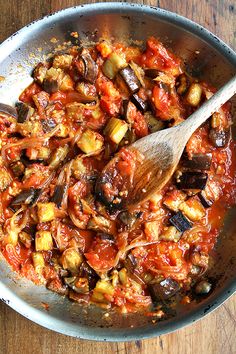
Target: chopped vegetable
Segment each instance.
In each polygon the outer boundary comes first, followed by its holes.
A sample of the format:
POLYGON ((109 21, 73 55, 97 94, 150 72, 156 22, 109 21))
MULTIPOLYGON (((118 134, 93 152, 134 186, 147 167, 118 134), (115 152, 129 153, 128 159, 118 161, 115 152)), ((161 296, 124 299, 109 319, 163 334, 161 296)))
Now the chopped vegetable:
POLYGON ((34 113, 34 109, 29 105, 25 103, 20 102, 16 104, 17 114, 17 119, 18 123, 22 123, 28 120, 32 115, 34 113))
POLYGON ((56 185, 54 191, 54 193, 52 197, 51 201, 56 204, 57 207, 60 208, 62 203, 62 201, 66 192, 67 189, 65 184, 61 184, 63 185, 56 185))
POLYGON ((55 207, 54 203, 50 202, 51 203, 37 203, 38 213, 39 222, 46 222, 51 221, 55 219, 55 207))
POLYGON ((54 68, 69 69, 72 63, 73 57, 74 56, 66 54, 62 54, 60 55, 56 55, 53 60, 53 66, 54 68))
POLYGON ((191 157, 191 159, 186 160, 183 160, 183 166, 191 170, 198 170, 202 171, 206 170, 210 170, 212 158, 212 154, 211 153, 207 153, 205 154, 193 154, 191 157))
POLYGON ((137 109, 143 113, 147 111, 148 107, 147 100, 143 100, 142 98, 137 95, 139 94, 133 94, 131 97, 131 101, 134 103, 137 108, 137 109))
POLYGON ((152 241, 157 240, 159 239, 160 231, 160 223, 156 221, 152 221, 150 222, 145 222, 144 227, 144 232, 148 241, 152 241))
POLYGON ((137 92, 141 86, 140 82, 135 74, 134 70, 129 66, 126 67, 119 70, 119 75, 122 79, 127 87, 130 93, 133 94, 137 92))
POLYGON ((113 295, 114 293, 114 289, 112 285, 109 281, 101 280, 97 282, 95 289, 96 292, 103 294, 113 295))
POLYGON ((44 258, 42 253, 40 252, 33 252, 32 255, 32 257, 34 268, 36 272, 36 273, 41 274, 42 274, 43 269, 45 266, 44 258))
POLYGON ((78 147, 85 153, 87 154, 92 153, 96 151, 98 151, 102 148, 104 140, 102 136, 98 133, 89 129, 88 129, 84 131, 77 143, 78 147))
POLYGON ((0 167, 1 168, 0 173, 0 191, 2 191, 6 189, 10 184, 12 180, 10 173, 9 173, 6 168, 0 167))
POLYGON ((83 48, 79 58, 79 62, 77 66, 79 73, 83 78, 85 80, 91 83, 94 83, 97 77, 98 72, 98 68, 97 65, 92 58, 88 50, 84 48, 83 48))
POLYGON ((103 72, 109 79, 113 79, 119 70, 124 67, 128 65, 127 64, 124 58, 115 53, 111 53, 104 63, 102 68, 103 72))
POLYGON ((169 221, 178 231, 183 232, 191 228, 192 226, 191 224, 185 217, 181 212, 180 210, 178 213, 177 213, 169 219, 169 221))
POLYGON ((188 91, 186 95, 186 100, 190 105, 195 107, 198 106, 201 100, 202 92, 202 86, 197 83, 192 83, 188 90, 188 91))
POLYGON ((53 241, 52 236, 50 231, 37 231, 35 235, 35 247, 36 251, 49 251, 53 249, 53 241))
POLYGON ((77 274, 79 270, 79 268, 83 261, 83 257, 82 256, 76 248, 67 248, 63 253, 61 259, 61 261, 63 268, 68 270, 73 274, 77 274))
POLYGON ((161 234, 159 238, 160 240, 167 241, 171 241, 178 242, 181 237, 181 231, 179 231, 175 226, 172 226, 165 228, 161 234))
POLYGON ((108 136, 110 139, 112 141, 118 145, 125 135, 128 129, 128 124, 122 120, 112 117, 108 122, 108 123, 104 131, 104 134, 108 136))
POLYGON ((185 200, 187 196, 186 195, 183 191, 177 190, 173 190, 166 194, 164 198, 163 203, 166 207, 175 212, 177 212, 179 209, 180 204, 185 200))
POLYGON ((10 205, 13 206, 19 205, 22 204, 33 204, 36 200, 38 197, 40 190, 38 189, 30 188, 22 191, 11 201, 10 205))
POLYGON ((186 216, 192 221, 197 221, 202 219, 205 215, 205 210, 203 206, 197 197, 194 196, 194 197, 189 198, 188 200, 184 202, 179 205, 179 210, 181 210, 185 216, 186 216))
POLYGON ((69 147, 66 143, 66 145, 58 147, 54 153, 52 155, 50 159, 50 166, 51 168, 55 168, 59 166, 61 162, 63 162, 67 155, 69 151, 69 147))
POLYGON ((153 284, 149 284, 148 288, 153 302, 155 304, 161 300, 165 300, 168 299, 173 296, 180 290, 180 286, 178 282, 170 278, 166 278, 166 279, 162 281, 159 283, 153 284))
POLYGON ((204 280, 201 281, 196 285, 195 290, 196 293, 201 295, 206 294, 207 294, 211 291, 212 285, 208 281, 204 280))
POLYGON ((152 113, 148 111, 148 112, 145 113, 144 116, 147 122, 148 126, 149 129, 151 133, 153 133, 158 131, 164 128, 164 124, 163 121, 159 120, 158 119, 154 117, 152 113))
POLYGON ((218 148, 226 146, 228 142, 230 134, 229 130, 221 130, 213 128, 212 128, 209 133, 209 139, 213 146, 218 148))
POLYGON ((179 178, 177 181, 177 184, 178 188, 185 190, 191 189, 202 190, 205 188, 207 181, 208 177, 207 173, 199 172, 184 172, 179 178))

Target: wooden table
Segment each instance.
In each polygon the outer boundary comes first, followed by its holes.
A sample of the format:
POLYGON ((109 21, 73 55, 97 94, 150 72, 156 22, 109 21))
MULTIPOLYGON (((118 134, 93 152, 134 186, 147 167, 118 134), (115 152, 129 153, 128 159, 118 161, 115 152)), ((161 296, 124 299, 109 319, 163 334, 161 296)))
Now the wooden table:
MULTIPOLYGON (((83 341, 57 334, 30 322, 0 302, 0 354, 45 354, 82 353, 86 354, 101 353, 107 354, 120 353, 125 353, 129 354, 138 353, 152 354, 156 353, 193 354, 231 354, 236 353, 236 340, 235 336, 236 326, 236 297, 234 296, 218 309, 202 320, 188 327, 171 334, 148 340, 117 344, 107 343, 96 343, 89 341, 83 341)), ((228 44, 236 50, 236 0, 150 0, 143 3, 164 8, 178 13, 201 24, 223 39, 228 44)), ((62 0, 0 0, 1 21, 0 26, 0 42, 20 28, 33 20, 63 8, 82 3, 84 1, 62 0)))

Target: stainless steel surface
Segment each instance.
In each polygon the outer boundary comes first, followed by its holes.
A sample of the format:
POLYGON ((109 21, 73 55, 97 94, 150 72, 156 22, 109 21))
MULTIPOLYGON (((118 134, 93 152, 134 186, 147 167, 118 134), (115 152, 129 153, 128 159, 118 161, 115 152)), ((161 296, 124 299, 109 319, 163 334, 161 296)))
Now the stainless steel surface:
MULTIPOLYGON (((156 8, 124 3, 100 3, 70 8, 35 22, 16 33, 0 46, 0 75, 6 78, 0 85, 0 92, 1 102, 12 103, 16 101, 20 92, 31 80, 30 73, 36 62, 53 52, 58 45, 66 41, 72 40, 70 34, 73 30, 78 32, 81 40, 88 40, 95 41, 101 37, 111 36, 118 40, 127 39, 142 40, 151 35, 157 36, 187 62, 189 71, 217 86, 221 86, 236 73, 236 56, 234 52, 217 38, 200 26, 175 14, 156 8), (59 42, 50 41, 55 37, 59 42)), ((10 270, 5 261, 0 261, 0 298, 21 314, 33 321, 52 330, 80 338, 96 340, 106 340, 119 341, 140 339, 155 336, 172 331, 197 320, 218 306, 236 290, 236 255, 235 221, 236 211, 234 208, 228 215, 218 246, 219 259, 212 275, 216 281, 213 293, 201 302, 180 308, 173 318, 156 324, 152 323, 150 318, 138 314, 122 316, 114 313, 106 319, 102 310, 92 307, 86 309, 61 297, 18 277, 15 273, 10 270), (49 303, 49 312, 43 308, 42 303, 49 303)), ((233 108, 235 112, 236 103, 234 100, 233 108)))

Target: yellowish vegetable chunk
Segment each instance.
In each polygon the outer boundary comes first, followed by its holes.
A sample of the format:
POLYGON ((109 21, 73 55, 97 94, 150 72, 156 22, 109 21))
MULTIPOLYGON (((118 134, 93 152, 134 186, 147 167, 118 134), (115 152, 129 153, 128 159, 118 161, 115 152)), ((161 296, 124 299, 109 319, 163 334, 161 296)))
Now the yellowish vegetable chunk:
POLYGON ((205 215, 205 209, 197 197, 193 197, 191 198, 190 198, 186 201, 180 204, 179 208, 183 213, 186 216, 192 221, 197 221, 204 217, 205 215))
POLYGON ((167 241, 171 241, 178 242, 181 236, 181 232, 177 230, 174 226, 170 226, 170 227, 165 228, 161 235, 160 236, 160 240, 167 241))
POLYGON ((83 257, 82 256, 76 248, 69 248, 64 251, 61 258, 61 261, 63 268, 68 270, 72 273, 75 274, 78 272, 79 268, 83 261, 83 257))
POLYGON ((115 294, 114 293, 114 289, 112 285, 109 281, 103 280, 99 280, 96 284, 95 291, 99 293, 111 295, 115 294))
POLYGON ((34 268, 37 274, 42 274, 42 271, 45 265, 43 254, 40 252, 33 252, 32 255, 32 257, 34 268))
POLYGON ((117 54, 115 53, 111 53, 108 58, 104 63, 102 68, 103 72, 109 79, 113 79, 119 70, 120 69, 126 66, 127 66, 127 64, 126 60, 117 54))
POLYGON ((158 240, 160 233, 160 222, 154 221, 150 221, 152 222, 145 222, 144 227, 144 232, 146 236, 147 240, 151 241, 158 240))
POLYGON ((102 136, 98 133, 89 129, 87 129, 82 135, 78 142, 77 143, 78 147, 86 154, 94 152, 101 149, 103 145, 104 140, 102 136))
POLYGON ((46 222, 51 221, 55 219, 55 207, 54 203, 50 202, 48 203, 38 203, 37 206, 38 210, 38 214, 39 222, 46 222))
POLYGON ((197 83, 192 83, 186 95, 186 99, 187 101, 190 105, 195 107, 196 106, 200 103, 201 99, 202 91, 202 87, 197 83))
POLYGON ((124 121, 117 118, 112 117, 108 122, 107 126, 105 127, 104 134, 108 136, 114 143, 119 144, 125 135, 128 129, 128 124, 124 121))
POLYGON ((47 231, 37 231, 35 237, 35 247, 36 251, 49 251, 53 249, 53 241, 52 237, 51 232, 47 231))

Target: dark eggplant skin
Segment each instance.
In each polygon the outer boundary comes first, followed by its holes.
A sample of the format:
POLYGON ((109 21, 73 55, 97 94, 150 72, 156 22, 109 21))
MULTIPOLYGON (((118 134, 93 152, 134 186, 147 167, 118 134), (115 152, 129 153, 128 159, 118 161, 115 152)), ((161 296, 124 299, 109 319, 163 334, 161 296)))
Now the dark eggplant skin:
POLYGON ((209 197, 208 199, 204 191, 204 190, 202 191, 199 193, 198 192, 198 196, 202 204, 205 208, 209 208, 213 205, 214 201, 209 199, 209 197))
POLYGON ((213 146, 218 148, 226 146, 230 137, 230 130, 219 130, 215 128, 211 128, 209 134, 209 139, 213 146))
POLYGON ((31 187, 31 188, 21 191, 11 202, 9 206, 12 207, 12 206, 16 206, 22 204, 26 204, 31 205, 35 203, 38 199, 41 193, 41 189, 36 189, 31 187))
POLYGON ((54 193, 51 199, 51 201, 55 203, 59 209, 61 206, 61 202, 62 204, 63 197, 66 191, 66 185, 64 184, 60 185, 56 185, 54 191, 54 193))
POLYGON ((80 267, 79 274, 80 277, 86 277, 88 279, 89 285, 89 290, 93 290, 95 288, 96 284, 99 279, 99 277, 95 271, 90 267, 86 261, 84 261, 81 265, 80 267))
POLYGON ((18 123, 23 123, 27 120, 28 120, 31 115, 33 114, 34 110, 32 107, 25 103, 21 102, 20 102, 16 104, 17 115, 17 119, 18 123))
POLYGON ((148 108, 148 104, 147 101, 146 101, 139 97, 137 93, 131 96, 131 100, 139 111, 141 111, 141 113, 142 113, 146 112, 148 108))
POLYGON ((208 176, 208 174, 203 172, 184 172, 179 178, 179 179, 176 184, 179 189, 187 190, 190 189, 198 189, 203 190, 205 187, 207 182, 208 176))
POLYGON ((42 119, 41 121, 42 127, 44 132, 47 133, 49 132, 56 127, 57 124, 56 123, 52 118, 47 118, 49 119, 42 119))
POLYGON ((154 68, 149 68, 151 69, 146 69, 145 71, 145 75, 150 78, 153 79, 154 79, 158 76, 160 72, 159 70, 154 68))
POLYGON ((182 166, 191 170, 199 170, 201 171, 210 170, 212 159, 212 155, 211 153, 208 153, 204 154, 193 154, 192 158, 190 159, 184 159, 182 165, 184 165, 182 166))
POLYGON ((14 175, 14 176, 19 177, 23 176, 25 169, 25 168, 24 164, 20 161, 15 161, 17 162, 12 163, 10 166, 11 169, 14 175))
POLYGON ((59 81, 56 77, 55 79, 50 77, 51 78, 45 78, 43 81, 43 82, 42 86, 44 90, 45 91, 50 94, 53 93, 54 93, 59 90, 59 81))
POLYGON ((152 299, 152 301, 154 304, 158 302, 159 301, 167 300, 168 299, 175 295, 180 289, 180 287, 179 283, 171 278, 166 278, 166 279, 162 281, 159 283, 153 284, 149 284, 148 286, 148 290, 152 299))
POLYGON ((137 219, 137 217, 133 214, 129 213, 131 212, 126 211, 122 211, 119 215, 118 217, 121 222, 129 229, 132 228, 135 223, 137 219))
POLYGON ((1 103, 0 104, 0 113, 1 113, 12 116, 12 117, 17 118, 18 114, 17 116, 17 110, 13 107, 9 105, 1 103))
POLYGON ((98 72, 98 67, 97 65, 91 56, 88 50, 84 48, 81 53, 80 56, 80 60, 82 61, 83 65, 82 64, 83 69, 84 70, 79 72, 85 81, 90 82, 88 83, 94 84, 97 78, 98 72))
POLYGON ((118 74, 123 80, 125 83, 131 94, 135 94, 141 87, 141 84, 134 71, 130 66, 128 66, 126 67, 121 69, 118 74))
POLYGON ((181 232, 185 232, 186 230, 191 229, 192 225, 184 215, 183 215, 181 211, 179 211, 169 219, 169 221, 177 230, 181 232))

